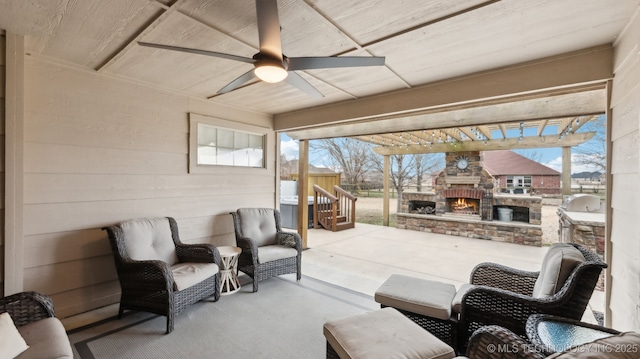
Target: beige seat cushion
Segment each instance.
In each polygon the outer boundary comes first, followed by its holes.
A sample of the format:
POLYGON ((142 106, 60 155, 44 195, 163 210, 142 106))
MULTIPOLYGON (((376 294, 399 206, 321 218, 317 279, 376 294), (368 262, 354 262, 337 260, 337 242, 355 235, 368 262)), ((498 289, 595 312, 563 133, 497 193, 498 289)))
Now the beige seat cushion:
POLYGON ((133 220, 121 223, 120 226, 126 239, 124 243, 127 254, 134 260, 159 260, 172 265, 178 262, 177 256, 168 219, 159 217, 157 218, 146 218, 133 220))
POLYGON ((19 327, 18 330, 30 348, 17 357, 17 359, 23 359, 62 358, 73 358, 73 352, 67 335, 64 326, 56 317, 44 319, 19 327))
POLYGON ((450 359, 455 356, 453 349, 422 328, 393 308, 385 308, 379 310, 349 317, 328 321, 323 328, 323 332, 327 341, 341 358, 363 359, 368 358, 445 359, 450 359))
POLYGON ((535 298, 547 298, 552 296, 560 289, 576 267, 586 260, 580 251, 571 245, 560 243, 550 247, 543 260, 540 273, 535 283, 532 296, 535 298))
POLYGON ((242 208, 237 210, 241 222, 240 225, 241 230, 244 237, 254 240, 258 247, 269 245, 277 244, 277 231, 274 214, 274 210, 269 208, 242 208))
POLYGON ((0 314, 0 358, 14 358, 29 348, 29 347, 17 329, 9 313, 5 312, 0 314))
POLYGON ((418 314, 444 320, 450 319, 451 313, 452 301, 456 293, 456 289, 454 285, 440 282, 427 280, 403 275, 393 274, 377 290, 374 297, 375 301, 383 305, 388 306, 418 314))
POLYGON ((463 296, 472 289, 476 287, 477 286, 467 283, 461 285, 461 286, 456 293, 452 301, 452 308, 453 312, 459 314, 461 310, 461 304, 463 296))
POLYGON ((258 248, 258 263, 264 263, 280 259, 288 258, 292 257, 296 257, 298 253, 296 249, 287 246, 279 245, 270 245, 264 246, 258 248))
POLYGON ((633 332, 628 332, 604 338, 551 355, 546 359, 636 359, 640 358, 640 334, 633 332))
POLYGON ((218 273, 219 269, 217 264, 213 263, 182 263, 171 266, 171 270, 173 274, 174 282, 174 290, 183 290, 203 281, 208 278, 218 273))

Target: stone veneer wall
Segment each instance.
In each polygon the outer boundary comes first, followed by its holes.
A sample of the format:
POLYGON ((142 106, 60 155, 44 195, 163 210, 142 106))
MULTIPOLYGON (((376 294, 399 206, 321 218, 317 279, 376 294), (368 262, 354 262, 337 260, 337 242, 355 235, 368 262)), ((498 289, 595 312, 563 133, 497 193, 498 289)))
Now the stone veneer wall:
MULTIPOLYGON (((445 190, 466 189, 471 189, 477 191, 492 191, 494 186, 492 177, 482 168, 480 151, 469 151, 467 152, 449 152, 445 154, 446 168, 436 177, 434 186, 436 209, 436 214, 444 214, 446 211, 446 197, 444 196, 445 190), (468 168, 464 170, 459 170, 456 166, 459 157, 465 157, 469 162, 468 168), (474 178, 479 180, 477 184, 472 184, 474 178), (447 183, 447 179, 452 179, 448 182, 447 183), (470 181, 465 183, 466 179, 470 181)), ((476 198, 475 196, 470 198, 476 198)))
MULTIPOLYGON (((574 220, 571 216, 571 212, 566 212, 561 209, 558 210, 559 220, 559 227, 562 232, 564 227, 571 232, 561 235, 562 241, 579 244, 598 254, 600 258, 604 261, 605 248, 605 230, 604 213, 602 216, 602 221, 590 221, 574 220), (564 238, 565 234, 570 237, 564 238)), ((600 276, 595 289, 604 290, 604 270, 600 276)))
POLYGON ((540 197, 523 195, 494 195, 493 200, 493 206, 502 206, 525 207, 529 208, 529 224, 541 225, 542 217, 542 198, 540 197))
POLYGON ((542 246, 541 210, 542 206, 541 198, 526 196, 495 196, 493 205, 514 206, 524 206, 530 208, 530 221, 535 223, 488 221, 481 221, 478 215, 478 218, 450 215, 435 215, 413 214, 409 213, 409 202, 414 201, 435 201, 436 193, 404 192, 400 208, 401 212, 397 216, 397 228, 426 232, 505 242, 537 246, 542 246))
MULTIPOLYGON (((572 242, 583 245, 600 256, 600 257, 604 262, 605 227, 603 223, 601 226, 585 225, 574 225, 572 229, 572 242)), ((603 270, 596 285, 596 289, 602 291, 604 290, 605 278, 603 270)))
POLYGON ((422 215, 415 214, 399 213, 397 216, 397 228, 426 232, 497 241, 528 245, 537 246, 542 246, 542 230, 540 226, 514 222, 486 221, 457 218, 450 216, 422 215))

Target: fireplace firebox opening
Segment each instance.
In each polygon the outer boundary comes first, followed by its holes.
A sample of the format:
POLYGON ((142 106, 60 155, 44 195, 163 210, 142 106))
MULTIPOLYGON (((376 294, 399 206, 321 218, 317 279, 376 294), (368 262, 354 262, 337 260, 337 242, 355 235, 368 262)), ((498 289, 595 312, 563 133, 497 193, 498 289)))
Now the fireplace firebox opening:
POLYGON ((447 198, 447 207, 446 211, 450 213, 456 214, 479 215, 480 201, 481 200, 472 198, 447 198))
POLYGON ((415 200, 413 201, 409 201, 409 213, 422 214, 436 214, 436 203, 432 201, 421 201, 415 200))

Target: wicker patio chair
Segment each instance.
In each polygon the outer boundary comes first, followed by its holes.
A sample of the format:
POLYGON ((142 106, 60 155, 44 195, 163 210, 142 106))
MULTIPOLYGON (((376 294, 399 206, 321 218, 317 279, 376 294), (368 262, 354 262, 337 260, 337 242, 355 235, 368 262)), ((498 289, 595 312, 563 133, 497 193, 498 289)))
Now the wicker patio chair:
POLYGON ((233 218, 237 244, 242 250, 238 260, 238 270, 244 272, 253 279, 253 292, 258 291, 258 282, 271 277, 286 274, 297 273, 297 280, 301 280, 301 259, 302 245, 300 236, 296 233, 282 231, 279 210, 268 208, 241 208, 231 214, 233 218))
MULTIPOLYGON (((28 347, 16 358, 36 358, 40 359, 53 358, 73 358, 73 351, 63 324, 55 315, 53 300, 45 294, 32 291, 26 291, 0 298, 0 314, 8 313, 24 342, 28 347)), ((10 342, 13 348, 8 348, 13 355, 21 346, 20 342, 10 342)), ((15 339, 10 333, 3 331, 3 335, 15 339)), ((0 347, 0 354, 6 354, 3 349, 8 349, 0 347)))
POLYGON ((108 234, 122 291, 118 316, 120 318, 125 310, 137 310, 159 314, 167 317, 166 333, 170 333, 174 328, 174 317, 188 306, 205 298, 213 296, 213 300, 217 301, 220 296, 220 272, 221 259, 216 246, 209 244, 183 244, 180 240, 176 222, 172 217, 138 219, 103 228, 108 234))
MULTIPOLYGON (((564 359, 576 359, 580 358, 589 359, 599 358, 616 359, 637 359, 640 342, 640 334, 635 332, 620 332, 613 329, 570 320, 565 318, 554 317, 558 320, 562 321, 566 319, 567 323, 579 323, 580 327, 591 328, 611 334, 589 342, 583 336, 579 341, 584 343, 573 346, 569 345, 560 352, 547 352, 537 345, 505 328, 498 326, 486 326, 475 331, 469 342, 466 357, 470 359, 541 359, 545 358, 564 359)), ((566 333, 571 335, 581 336, 576 333, 566 333)))
POLYGON ((55 317, 54 306, 51 298, 43 294, 36 292, 22 292, 0 298, 0 313, 8 312, 17 328, 30 323, 38 321, 42 319, 55 317))
POLYGON ((577 244, 570 244, 581 252, 584 260, 573 268, 561 288, 551 295, 544 297, 535 296, 533 292, 536 281, 541 272, 528 272, 493 263, 482 263, 476 266, 471 274, 470 282, 471 286, 463 295, 460 302, 458 331, 459 351, 464 352, 468 340, 474 331, 486 325, 497 325, 508 329, 520 336, 526 337, 526 322, 531 314, 547 314, 560 316, 578 320, 582 317, 597 283, 601 272, 607 266, 598 255, 577 244))

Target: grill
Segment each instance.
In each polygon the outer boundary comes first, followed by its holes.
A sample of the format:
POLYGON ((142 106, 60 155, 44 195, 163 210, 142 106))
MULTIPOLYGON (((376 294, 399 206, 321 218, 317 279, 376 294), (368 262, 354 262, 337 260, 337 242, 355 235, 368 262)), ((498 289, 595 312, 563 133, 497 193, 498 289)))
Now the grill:
POLYGON ((601 199, 597 196, 586 194, 576 194, 567 198, 559 208, 567 212, 578 212, 599 213, 603 213, 604 208, 601 205, 601 199))

